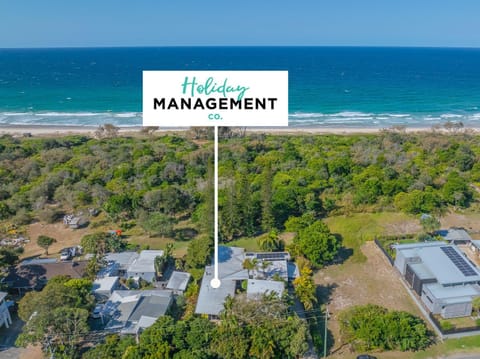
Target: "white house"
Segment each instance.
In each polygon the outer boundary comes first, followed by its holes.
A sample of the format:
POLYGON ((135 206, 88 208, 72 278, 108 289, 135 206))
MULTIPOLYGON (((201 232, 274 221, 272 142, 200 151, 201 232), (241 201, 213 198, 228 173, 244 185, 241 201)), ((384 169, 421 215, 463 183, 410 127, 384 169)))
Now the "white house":
POLYGON ((12 323, 12 321, 9 310, 5 302, 5 299, 7 295, 8 294, 4 292, 0 292, 0 326, 1 328, 4 324, 5 325, 7 329, 12 323))
POLYGON ((149 282, 154 281, 156 277, 155 262, 155 258, 163 256, 164 252, 161 250, 142 250, 140 254, 130 265, 127 270, 127 278, 141 278, 149 282))

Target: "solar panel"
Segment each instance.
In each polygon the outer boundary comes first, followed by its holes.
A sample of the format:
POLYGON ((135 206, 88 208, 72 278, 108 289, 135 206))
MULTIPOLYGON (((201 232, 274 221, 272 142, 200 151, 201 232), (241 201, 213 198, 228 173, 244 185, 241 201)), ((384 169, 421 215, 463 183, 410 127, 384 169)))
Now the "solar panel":
POLYGON ((440 247, 441 249, 462 273, 463 275, 468 276, 475 276, 478 274, 477 273, 472 267, 454 248, 444 246, 446 247, 440 247))
POLYGON ((282 260, 286 259, 288 255, 288 253, 284 252, 273 252, 269 253, 258 253, 256 254, 256 258, 260 260, 267 260, 269 261, 282 260))

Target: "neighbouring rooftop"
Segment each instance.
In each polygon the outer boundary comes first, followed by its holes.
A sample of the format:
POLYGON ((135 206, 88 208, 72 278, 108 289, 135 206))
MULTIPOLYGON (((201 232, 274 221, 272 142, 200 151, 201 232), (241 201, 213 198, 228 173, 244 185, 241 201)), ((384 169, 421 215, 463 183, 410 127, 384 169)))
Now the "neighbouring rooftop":
POLYGON ((166 288, 171 290, 178 291, 185 291, 189 282, 191 277, 190 273, 175 271, 173 271, 167 284, 166 288))
POLYGON ((282 296, 285 289, 285 285, 284 282, 279 281, 265 280, 249 279, 247 285, 247 298, 254 299, 260 297, 264 294, 275 293, 280 297, 282 296))

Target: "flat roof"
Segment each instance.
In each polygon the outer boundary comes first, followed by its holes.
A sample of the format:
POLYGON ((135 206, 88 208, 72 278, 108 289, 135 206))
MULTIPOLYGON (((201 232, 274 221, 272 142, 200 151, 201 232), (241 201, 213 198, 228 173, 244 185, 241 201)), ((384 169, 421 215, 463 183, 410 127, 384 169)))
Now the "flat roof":
POLYGON ((272 293, 272 292, 276 293, 280 298, 283 293, 286 285, 282 282, 269 280, 263 280, 249 279, 247 287, 247 297, 252 299, 260 296, 267 293, 272 293))
POLYGON ((470 301, 472 297, 480 296, 480 288, 478 285, 472 284, 445 287, 438 283, 433 283, 429 284, 425 284, 424 287, 428 289, 436 299, 447 300, 447 298, 451 302, 465 302, 468 298, 470 301))
POLYGON ((118 277, 114 276, 111 277, 109 276, 101 278, 98 278, 94 280, 92 288, 94 292, 101 291, 111 291, 111 290, 118 282, 118 277))
POLYGON ((191 274, 185 272, 173 271, 167 284, 166 288, 168 289, 185 291, 189 281, 190 281, 191 274))
POLYGON ((409 265, 416 274, 420 279, 434 279, 435 275, 422 263, 409 263, 409 265))
POLYGON ((164 251, 160 250, 142 250, 140 254, 131 264, 126 271, 131 272, 141 273, 150 272, 155 272, 155 268, 154 261, 157 256, 163 257, 164 251))

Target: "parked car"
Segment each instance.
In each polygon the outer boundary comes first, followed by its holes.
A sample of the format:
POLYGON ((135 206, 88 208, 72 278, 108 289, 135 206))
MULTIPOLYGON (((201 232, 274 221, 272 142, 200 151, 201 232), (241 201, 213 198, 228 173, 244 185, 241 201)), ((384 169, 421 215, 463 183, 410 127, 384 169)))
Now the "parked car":
POLYGON ((103 304, 98 304, 94 309, 91 314, 90 316, 95 319, 97 319, 101 318, 102 314, 102 313, 104 306, 103 304))
POLYGON ((66 261, 71 259, 77 255, 77 254, 81 254, 81 247, 79 246, 77 247, 70 247, 62 249, 60 253, 60 260, 62 261, 66 261))
POLYGON ((366 354, 361 354, 363 355, 359 355, 358 354, 357 359, 378 359, 374 356, 373 356, 366 354))
POLYGON ((60 253, 60 260, 62 261, 66 261, 71 259, 72 257, 72 252, 71 254, 70 248, 65 248, 67 249, 63 249, 60 253))

